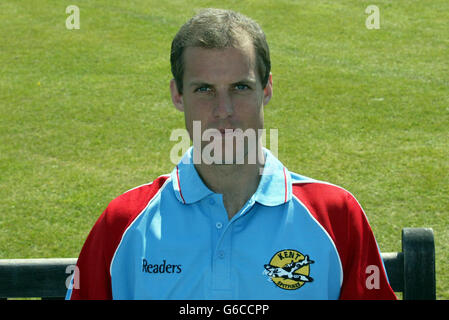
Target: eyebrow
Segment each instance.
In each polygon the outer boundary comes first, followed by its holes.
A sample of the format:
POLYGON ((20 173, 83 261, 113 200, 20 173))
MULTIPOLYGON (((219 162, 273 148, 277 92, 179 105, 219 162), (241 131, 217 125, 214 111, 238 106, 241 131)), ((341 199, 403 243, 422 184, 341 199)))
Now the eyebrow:
POLYGON ((248 79, 244 79, 240 81, 238 81, 232 84, 232 85, 245 84, 254 85, 252 86, 256 85, 257 82, 256 79, 250 78, 246 78, 248 79))
MULTIPOLYGON (((240 80, 231 84, 232 86, 240 84, 247 84, 254 85, 256 84, 256 80, 252 78, 247 78, 240 80)), ((213 87, 213 85, 209 83, 201 81, 193 81, 189 83, 188 87, 195 87, 204 86, 213 87)))
POLYGON ((199 81, 195 81, 191 82, 188 86, 191 87, 208 86, 212 86, 212 85, 205 82, 199 81))

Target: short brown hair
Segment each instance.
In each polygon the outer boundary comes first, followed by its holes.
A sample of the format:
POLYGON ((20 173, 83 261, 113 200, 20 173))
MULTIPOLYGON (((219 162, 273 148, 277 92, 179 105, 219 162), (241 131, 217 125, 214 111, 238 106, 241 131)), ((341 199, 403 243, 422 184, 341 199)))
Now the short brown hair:
POLYGON ((184 59, 183 54, 186 47, 198 47, 210 49, 215 48, 220 49, 230 47, 238 47, 242 40, 249 38, 252 43, 255 50, 256 58, 256 67, 263 89, 267 84, 271 68, 269 49, 264 32, 256 22, 249 18, 235 11, 209 8, 201 11, 182 26, 172 41, 170 58, 171 66, 171 70, 177 86, 178 91, 181 95, 183 91, 184 59))

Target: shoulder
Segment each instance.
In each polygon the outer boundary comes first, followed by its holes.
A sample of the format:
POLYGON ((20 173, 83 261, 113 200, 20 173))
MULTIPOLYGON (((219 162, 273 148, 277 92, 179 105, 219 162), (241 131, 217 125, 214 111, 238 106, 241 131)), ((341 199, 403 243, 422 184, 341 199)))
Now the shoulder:
POLYGON ((354 196, 346 189, 328 182, 292 175, 292 186, 293 198, 304 206, 308 212, 327 233, 333 241, 338 252, 343 272, 343 282, 341 288, 340 299, 390 299, 395 297, 388 283, 384 271, 380 277, 382 291, 366 290, 365 282, 367 266, 377 265, 384 270, 378 246, 367 218, 362 208, 354 196))
POLYGON ((311 179, 310 178, 296 179, 292 177, 292 188, 293 198, 306 208, 312 217, 324 228, 337 244, 346 243, 352 233, 361 233, 367 226, 369 229, 368 220, 361 206, 355 197, 347 190, 337 185, 328 182, 311 179))
POLYGON ((109 226, 118 227, 122 227, 127 225, 131 222, 145 209, 152 199, 154 199, 158 194, 170 180, 170 175, 162 175, 154 180, 153 182, 139 186, 129 190, 112 200, 107 207, 104 213, 105 223, 109 226))
POLYGON ((311 206, 318 207, 326 207, 329 209, 337 209, 346 211, 354 206, 358 207, 360 206, 354 196, 349 191, 342 187, 325 181, 316 180, 295 174, 292 174, 292 191, 294 196, 300 201, 311 206))

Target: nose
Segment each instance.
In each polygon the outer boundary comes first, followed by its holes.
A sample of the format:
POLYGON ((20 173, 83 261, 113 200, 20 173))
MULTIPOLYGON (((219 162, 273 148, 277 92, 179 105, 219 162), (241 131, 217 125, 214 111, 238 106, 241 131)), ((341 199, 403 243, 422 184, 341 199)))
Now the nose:
POLYGON ((224 119, 231 116, 234 113, 234 109, 232 99, 229 93, 221 93, 217 95, 216 100, 216 104, 214 110, 214 115, 215 117, 220 119, 224 119))

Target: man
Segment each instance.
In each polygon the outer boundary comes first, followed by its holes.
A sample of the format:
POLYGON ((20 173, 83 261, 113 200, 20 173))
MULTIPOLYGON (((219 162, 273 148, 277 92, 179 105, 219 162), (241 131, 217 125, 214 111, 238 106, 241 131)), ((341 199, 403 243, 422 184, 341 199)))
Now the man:
POLYGON ((92 229, 80 254, 74 279, 67 295, 69 299, 360 299, 396 299, 387 279, 377 245, 365 215, 355 198, 342 188, 289 172, 268 150, 263 148, 259 136, 252 147, 249 142, 240 147, 236 141, 242 133, 263 129, 263 109, 272 96, 273 87, 268 46, 263 32, 255 22, 240 14, 230 11, 209 9, 201 12, 183 26, 173 40, 171 55, 173 79, 170 83, 171 96, 175 107, 184 113, 186 127, 194 143, 170 174, 159 177, 151 183, 128 191, 111 202, 92 229), (209 130, 211 140, 198 142, 194 124, 201 124, 201 137, 209 130), (215 145, 207 160, 204 151, 212 139, 215 145))

